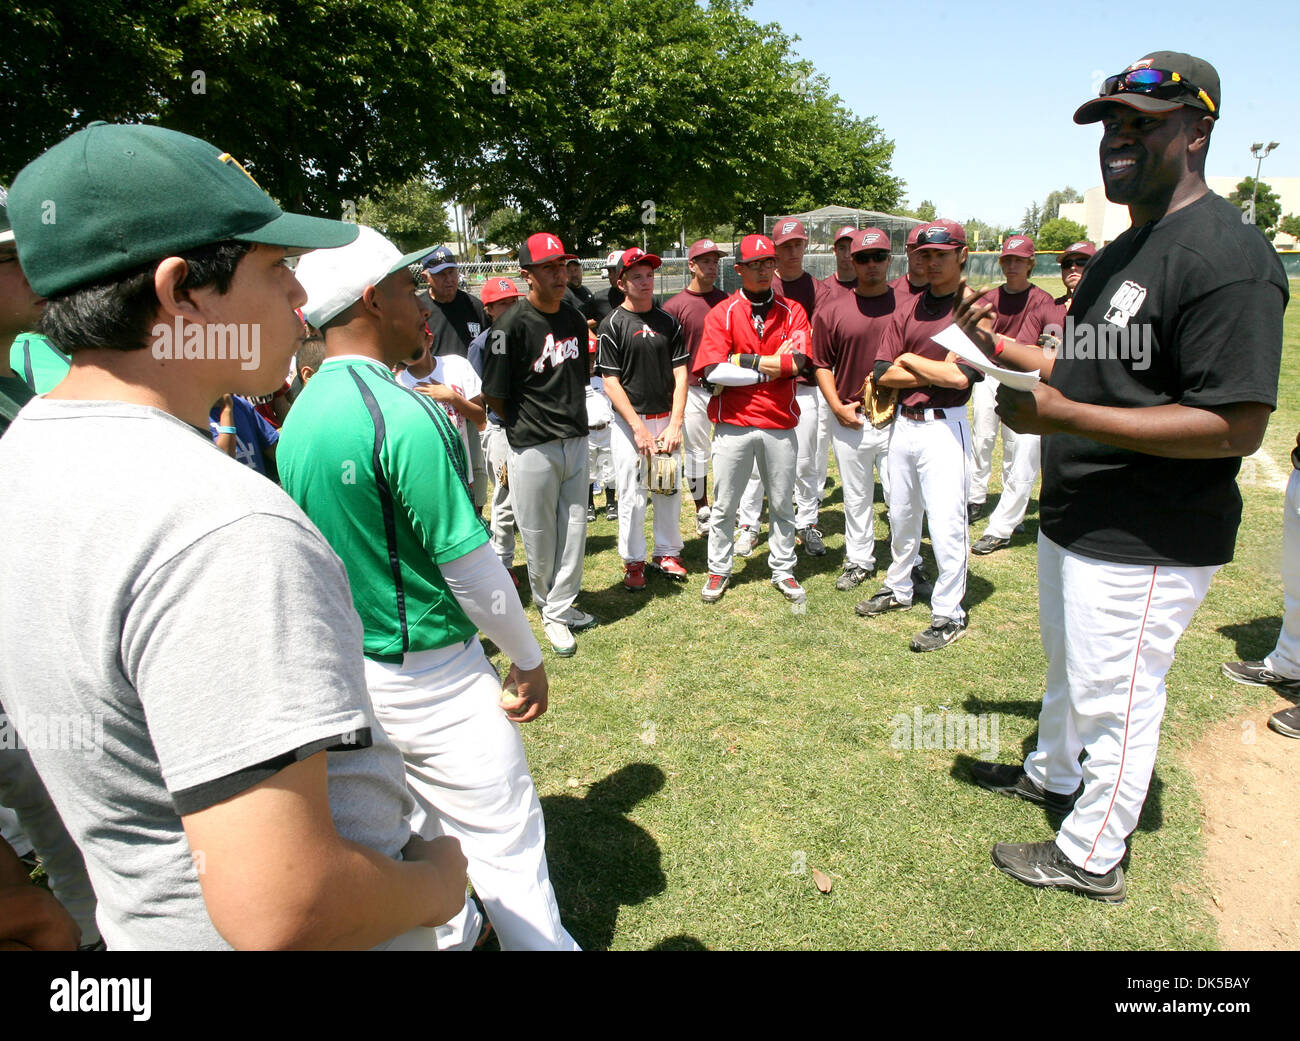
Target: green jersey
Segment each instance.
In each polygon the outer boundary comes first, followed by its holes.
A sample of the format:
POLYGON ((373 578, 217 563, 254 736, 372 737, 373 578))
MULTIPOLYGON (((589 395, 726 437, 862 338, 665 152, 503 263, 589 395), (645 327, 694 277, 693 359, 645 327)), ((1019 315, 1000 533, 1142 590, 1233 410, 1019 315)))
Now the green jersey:
POLYGON ((436 401, 402 387, 381 362, 354 356, 327 359, 294 403, 281 432, 277 455, 282 487, 310 517, 345 564, 355 606, 364 627, 364 654, 378 661, 395 661, 404 653, 441 648, 470 638, 477 632, 446 585, 438 565, 458 559, 488 541, 488 532, 472 505, 462 440, 436 401))
POLYGON ((71 359, 46 338, 36 333, 24 333, 17 337, 10 346, 9 367, 37 394, 43 394, 54 388, 69 372, 71 359))

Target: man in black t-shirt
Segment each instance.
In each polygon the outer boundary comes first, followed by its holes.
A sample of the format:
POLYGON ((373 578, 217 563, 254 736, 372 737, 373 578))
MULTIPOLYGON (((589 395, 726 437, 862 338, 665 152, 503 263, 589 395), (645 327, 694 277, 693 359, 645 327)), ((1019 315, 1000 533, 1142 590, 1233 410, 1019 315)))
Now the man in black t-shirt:
POLYGON ((593 329, 615 308, 621 305, 625 297, 617 282, 617 270, 623 251, 617 250, 608 254, 606 261, 601 270, 607 277, 609 285, 593 292, 582 308, 589 325, 593 329))
POLYGON ((1123 900, 1125 839, 1137 824, 1153 770, 1173 650, 1219 567, 1231 559, 1242 506, 1235 482, 1241 458, 1259 448, 1275 401, 1288 282, 1268 241, 1204 183, 1205 156, 1220 106, 1219 75, 1207 62, 1179 52, 1155 52, 1105 81, 1100 97, 1084 104, 1073 116, 1078 124, 1102 121, 1101 164, 1107 197, 1129 206, 1132 227, 1093 258, 1077 290, 1056 356, 992 334, 986 309, 967 296, 958 307, 958 323, 987 353, 1013 369, 1041 369, 1045 379, 1031 393, 1000 390, 998 413, 1015 431, 1044 435, 1039 551, 1040 629, 1049 664, 1036 750, 1019 766, 977 762, 971 772, 981 786, 1034 801, 1066 815, 1054 843, 995 845, 993 860, 1002 871, 1030 885, 1064 888, 1109 903, 1123 900))
POLYGON ((582 312, 586 305, 593 297, 592 291, 583 285, 583 273, 581 261, 575 257, 566 263, 566 288, 565 297, 566 301, 582 312))
POLYGON ((572 632, 590 628, 597 620, 574 607, 580 589, 586 540, 587 458, 586 392, 588 328, 579 312, 564 304, 566 253, 558 236, 538 232, 520 246, 519 263, 529 286, 528 296, 499 319, 489 333, 483 376, 483 394, 490 408, 503 419, 510 448, 506 467, 516 525, 524 543, 533 600, 541 613, 547 637, 558 655, 568 658, 577 652, 572 632))
MULTIPOLYGON (((610 440, 617 484, 619 523, 618 548, 625 567, 624 586, 631 590, 645 589, 645 519, 649 495, 643 476, 653 456, 659 451, 679 459, 687 391, 688 351, 679 321, 653 303, 654 272, 661 264, 660 258, 635 247, 623 252, 617 271, 619 285, 627 299, 599 324, 596 373, 604 378, 604 387, 616 414, 610 440)), ((685 580, 688 573, 680 558, 683 546, 680 528, 681 494, 680 484, 673 494, 655 496, 653 567, 672 579, 685 580)))
POLYGON ((470 342, 489 325, 482 304, 459 287, 459 270, 454 254, 443 245, 425 258, 421 265, 421 275, 429 289, 428 298, 430 315, 427 326, 434 340, 429 353, 432 358, 452 354, 466 357, 470 342))

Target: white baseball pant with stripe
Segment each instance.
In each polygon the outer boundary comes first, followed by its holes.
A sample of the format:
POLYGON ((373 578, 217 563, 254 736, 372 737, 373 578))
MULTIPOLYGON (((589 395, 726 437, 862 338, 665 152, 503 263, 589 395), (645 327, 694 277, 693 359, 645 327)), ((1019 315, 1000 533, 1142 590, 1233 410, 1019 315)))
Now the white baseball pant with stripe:
POLYGON ((1040 631, 1048 668, 1036 749, 1023 763, 1027 777, 1052 793, 1071 794, 1083 780, 1084 791, 1058 832, 1057 845, 1071 862, 1089 872, 1106 873, 1124 858, 1126 837, 1136 828, 1154 767, 1166 698, 1165 677, 1173 661, 1175 646, 1205 596, 1217 566, 1192 567, 1116 564, 1074 554, 1040 533, 1038 544, 1040 631))
POLYGON ((1284 620, 1275 648, 1264 660, 1265 667, 1285 677, 1300 679, 1300 471, 1293 469, 1287 487, 1285 501, 1281 567, 1284 589, 1284 620))

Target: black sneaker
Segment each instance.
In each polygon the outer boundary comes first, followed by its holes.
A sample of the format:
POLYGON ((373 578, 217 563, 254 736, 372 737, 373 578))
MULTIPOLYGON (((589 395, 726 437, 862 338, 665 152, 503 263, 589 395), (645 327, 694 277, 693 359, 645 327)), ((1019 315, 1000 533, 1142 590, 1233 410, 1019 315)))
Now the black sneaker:
POLYGON ((617 503, 608 503, 605 510, 605 519, 608 521, 618 521, 617 503))
POLYGON ((987 555, 1010 545, 1010 539, 985 534, 972 545, 971 552, 977 555, 987 555))
POLYGON ((799 530, 798 536, 804 547, 805 552, 812 556, 821 556, 826 554, 826 548, 821 533, 817 527, 811 526, 799 530))
POLYGON ((1021 765, 997 763, 977 760, 970 764, 971 776, 977 784, 984 789, 1037 804, 1064 816, 1070 812, 1082 791, 1082 784, 1072 795, 1063 795, 1046 790, 1028 778, 1021 765))
POLYGON ((840 591, 849 591, 855 588, 874 574, 874 570, 865 568, 854 564, 845 564, 841 574, 836 582, 836 589, 840 591))
POLYGON ((982 502, 978 503, 968 503, 967 509, 968 523, 974 523, 984 515, 986 511, 986 503, 982 502))
POLYGON ((911 574, 914 598, 919 598, 928 602, 931 598, 933 593, 933 585, 923 564, 918 564, 913 567, 911 574))
POLYGON ((1076 866, 1066 858, 1054 841, 1049 842, 1016 844, 997 843, 992 850, 992 862, 1000 870, 1019 881, 1035 887, 1063 889, 1092 899, 1110 903, 1122 903, 1126 896, 1126 886, 1122 868, 1118 865, 1105 874, 1094 874, 1076 866))
POLYGON ((1300 739, 1300 706, 1294 706, 1290 708, 1278 711, 1271 716, 1268 723, 1269 728, 1286 737, 1300 739))
POLYGON ((859 616, 870 617, 893 611, 903 611, 910 610, 912 606, 911 602, 905 603, 898 599, 890 588, 885 587, 868 599, 859 602, 855 607, 855 611, 859 616))
POLYGON ((1277 690, 1295 693, 1300 691, 1300 680, 1283 676, 1265 667, 1263 661, 1239 661, 1241 662, 1223 663, 1221 667, 1223 674, 1236 682, 1248 685, 1272 687, 1277 690))
POLYGON ((943 648, 964 636, 966 632, 965 620, 958 620, 936 615, 932 617, 930 626, 912 639, 909 646, 912 651, 925 652, 943 648))
POLYGON ((594 505, 590 504, 587 508, 587 519, 588 523, 594 522, 596 519, 596 511, 594 505))

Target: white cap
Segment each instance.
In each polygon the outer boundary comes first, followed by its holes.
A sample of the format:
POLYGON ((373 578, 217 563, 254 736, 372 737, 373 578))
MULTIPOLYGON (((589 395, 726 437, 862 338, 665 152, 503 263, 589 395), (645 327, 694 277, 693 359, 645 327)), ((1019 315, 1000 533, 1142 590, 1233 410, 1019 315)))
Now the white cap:
POLYGON ((340 248, 311 250, 300 258, 295 270, 296 277, 309 296, 303 311, 308 324, 318 328, 332 319, 362 297, 367 287, 376 285, 389 275, 418 261, 433 251, 433 246, 404 255, 385 237, 370 227, 361 225, 356 240, 340 248))
POLYGON ((602 266, 602 270, 612 270, 616 269, 623 255, 624 251, 618 250, 608 254, 605 264, 602 266))

